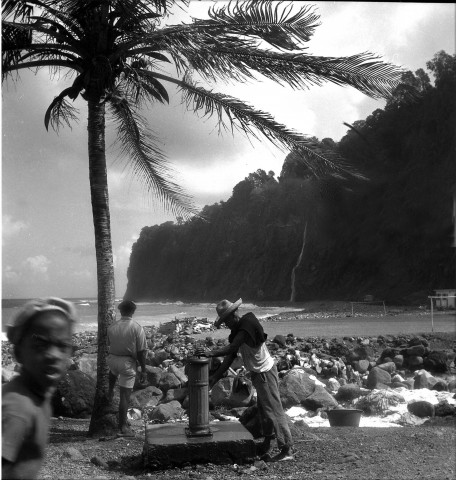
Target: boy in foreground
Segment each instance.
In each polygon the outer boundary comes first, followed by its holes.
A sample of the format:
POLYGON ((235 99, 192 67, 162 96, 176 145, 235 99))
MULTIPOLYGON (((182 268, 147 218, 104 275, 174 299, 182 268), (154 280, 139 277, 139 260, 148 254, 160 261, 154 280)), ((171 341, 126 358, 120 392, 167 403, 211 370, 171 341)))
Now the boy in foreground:
POLYGON ((15 357, 21 365, 20 374, 2 386, 2 479, 36 479, 43 461, 48 438, 51 410, 51 398, 61 377, 65 372, 65 364, 72 351, 72 336, 73 324, 76 318, 76 311, 72 303, 58 298, 46 298, 32 301, 26 304, 15 318, 13 324, 8 326, 7 337, 14 347, 15 357))

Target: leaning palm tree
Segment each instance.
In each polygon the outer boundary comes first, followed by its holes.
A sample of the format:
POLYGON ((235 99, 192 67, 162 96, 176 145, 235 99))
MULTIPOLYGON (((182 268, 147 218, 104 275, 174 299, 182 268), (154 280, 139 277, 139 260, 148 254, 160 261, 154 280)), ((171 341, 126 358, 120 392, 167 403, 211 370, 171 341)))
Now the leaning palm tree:
POLYGON ((175 4, 185 9, 188 1, 149 0, 5 0, 2 13, 2 80, 13 77, 22 69, 48 68, 51 75, 62 72, 60 79, 68 84, 51 103, 44 116, 45 127, 56 130, 76 119, 77 113, 72 102, 79 96, 88 103, 88 145, 91 198, 95 233, 98 291, 98 357, 97 388, 89 434, 103 434, 115 426, 105 407, 108 388, 106 332, 114 317, 114 278, 105 153, 105 115, 110 114, 114 120, 123 153, 132 170, 174 214, 188 217, 196 212, 189 197, 172 181, 165 156, 158 146, 158 140, 147 126, 140 110, 145 103, 169 102, 167 87, 177 85, 189 110, 215 116, 220 129, 239 130, 249 136, 263 136, 278 147, 295 151, 316 176, 328 173, 339 176, 350 170, 336 153, 322 150, 308 137, 277 123, 269 113, 257 110, 245 102, 212 90, 211 85, 219 81, 245 81, 259 75, 293 89, 302 89, 328 81, 340 85, 353 87, 374 98, 388 97, 400 81, 401 69, 380 60, 376 55, 364 53, 342 58, 313 56, 306 53, 305 45, 318 25, 318 16, 313 9, 298 2, 287 3, 264 1, 215 2, 208 12, 208 19, 194 19, 188 24, 168 25, 169 10, 175 4))

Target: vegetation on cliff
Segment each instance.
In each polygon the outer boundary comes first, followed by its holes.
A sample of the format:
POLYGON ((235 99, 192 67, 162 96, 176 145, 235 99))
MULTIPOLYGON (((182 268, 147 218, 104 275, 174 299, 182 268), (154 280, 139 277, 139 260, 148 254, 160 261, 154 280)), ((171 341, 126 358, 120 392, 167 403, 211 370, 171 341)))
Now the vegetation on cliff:
POLYGON ((295 152, 286 156, 280 176, 258 170, 237 184, 228 200, 204 207, 202 217, 145 227, 133 247, 128 274, 127 296, 140 300, 161 300, 214 301, 223 297, 248 299, 254 301, 303 301, 318 298, 361 299, 366 293, 391 301, 421 301, 436 288, 451 288, 455 285, 454 210, 456 191, 455 133, 456 117, 456 56, 439 51, 425 66, 434 77, 433 84, 423 69, 407 73, 384 109, 378 109, 365 119, 348 126, 348 132, 337 145, 332 139, 321 140, 322 148, 333 147, 369 179, 344 180, 331 177, 317 179, 300 161, 295 152), (412 87, 421 90, 421 97, 413 102, 408 101, 407 90, 412 87))

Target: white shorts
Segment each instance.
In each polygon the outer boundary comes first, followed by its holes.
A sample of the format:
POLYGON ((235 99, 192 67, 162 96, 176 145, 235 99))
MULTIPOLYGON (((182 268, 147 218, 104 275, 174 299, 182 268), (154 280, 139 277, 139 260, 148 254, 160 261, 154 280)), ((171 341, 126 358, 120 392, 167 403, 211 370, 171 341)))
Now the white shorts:
POLYGON ((136 372, 136 360, 129 356, 117 356, 110 353, 107 358, 107 363, 112 374, 119 377, 119 386, 126 388, 133 388, 135 382, 136 372))

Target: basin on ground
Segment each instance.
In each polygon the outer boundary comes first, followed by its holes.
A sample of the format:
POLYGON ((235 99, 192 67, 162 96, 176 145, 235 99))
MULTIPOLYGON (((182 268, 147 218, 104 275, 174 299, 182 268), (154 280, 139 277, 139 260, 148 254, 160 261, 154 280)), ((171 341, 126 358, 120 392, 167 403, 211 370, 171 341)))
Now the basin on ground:
POLYGON ((334 409, 327 412, 328 417, 329 421, 331 427, 341 427, 346 426, 353 427, 357 427, 359 426, 362 410, 356 409, 334 409))

